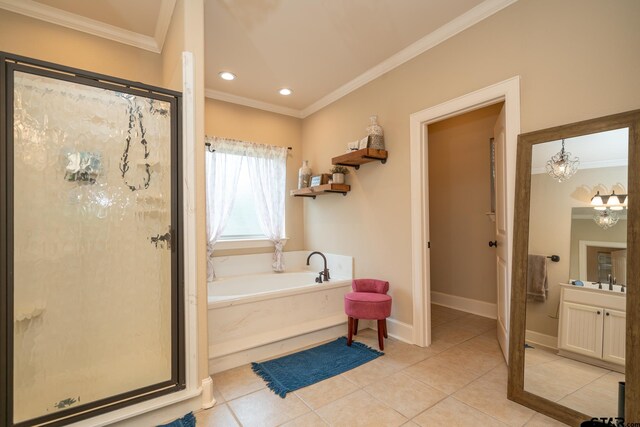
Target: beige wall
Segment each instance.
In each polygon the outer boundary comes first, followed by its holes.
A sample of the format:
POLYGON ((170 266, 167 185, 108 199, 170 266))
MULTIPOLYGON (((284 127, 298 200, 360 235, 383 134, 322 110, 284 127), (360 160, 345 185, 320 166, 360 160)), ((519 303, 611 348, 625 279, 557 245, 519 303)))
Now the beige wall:
MULTIPOLYGON (((302 121, 296 118, 207 98, 205 102, 206 120, 205 135, 210 136, 218 136, 271 145, 291 147, 287 161, 287 174, 286 183, 287 195, 289 190, 297 188, 297 182, 298 170, 302 163, 302 121)), ((285 251, 304 250, 304 238, 302 209, 303 205, 301 198, 285 197, 285 206, 286 234, 289 239, 285 247, 285 251)), ((273 248, 257 248, 238 250, 218 250, 214 252, 215 256, 238 254, 272 252, 273 248)))
POLYGON ((158 86, 162 84, 161 55, 147 51, 28 17, 0 9, 0 50, 11 53, 99 73, 158 86))
POLYGON ((504 104, 500 103, 485 108, 429 125, 428 130, 428 170, 429 176, 430 268, 431 290, 447 294, 493 303, 497 302, 496 262, 495 249, 488 247, 488 242, 495 239, 495 225, 486 214, 491 210, 490 197, 490 185, 489 139, 493 137, 493 127, 504 104), (464 259, 464 269, 458 265, 464 259))
POLYGON ((640 80, 637 75, 640 64, 640 56, 634 54, 640 45, 640 33, 636 22, 640 12, 640 2, 633 0, 606 2, 599 0, 521 0, 303 120, 303 156, 309 159, 314 171, 327 170, 333 157, 345 151, 347 142, 363 136, 368 116, 377 113, 384 129, 389 158, 386 165, 375 163, 365 165, 347 177, 353 189, 346 197, 329 195, 305 201, 305 248, 354 256, 355 277, 370 276, 389 279, 394 302, 392 317, 412 324, 411 251, 409 146, 409 115, 413 113, 517 75, 521 75, 521 128, 524 132, 628 110, 640 108, 640 80))
POLYGON ((527 329, 551 336, 557 336, 558 322, 557 315, 560 293, 559 283, 567 283, 570 278, 570 268, 572 208, 589 206, 590 199, 595 193, 594 186, 604 186, 609 188, 614 184, 627 182, 627 167, 611 167, 609 168, 579 170, 571 179, 562 183, 558 183, 545 174, 536 174, 531 176, 531 203, 529 241, 529 253, 543 255, 560 255, 560 263, 549 262, 547 271, 549 291, 548 298, 545 302, 527 302, 527 329))

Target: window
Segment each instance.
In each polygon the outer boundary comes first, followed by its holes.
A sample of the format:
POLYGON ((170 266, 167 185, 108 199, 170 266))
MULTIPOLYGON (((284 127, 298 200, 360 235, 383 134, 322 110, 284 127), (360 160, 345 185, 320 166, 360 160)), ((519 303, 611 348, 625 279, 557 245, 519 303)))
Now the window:
POLYGON ((208 256, 208 280, 216 280, 213 265, 213 251, 217 243, 242 242, 244 248, 247 241, 261 239, 263 244, 251 244, 255 247, 262 246, 266 243, 275 247, 273 267, 274 271, 283 271, 282 249, 286 240, 284 236, 285 193, 287 148, 283 147, 264 145, 222 138, 207 138, 208 151, 206 157, 206 197, 208 256))
POLYGON ((237 188, 234 203, 220 237, 220 241, 257 239, 267 239, 267 238, 261 227, 254 196, 251 185, 247 162, 242 162, 241 169, 239 173, 237 188))

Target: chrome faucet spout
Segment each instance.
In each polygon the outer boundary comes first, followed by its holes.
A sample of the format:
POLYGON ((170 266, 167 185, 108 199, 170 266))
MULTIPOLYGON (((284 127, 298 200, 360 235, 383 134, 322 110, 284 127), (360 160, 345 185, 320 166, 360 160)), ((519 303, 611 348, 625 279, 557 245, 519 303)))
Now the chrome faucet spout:
POLYGON ((322 276, 324 276, 324 281, 329 281, 330 279, 329 269, 327 267, 327 261, 326 256, 322 253, 318 251, 315 251, 310 253, 307 259, 306 264, 306 265, 310 265, 310 259, 313 255, 317 254, 321 256, 323 259, 324 265, 324 269, 320 273, 320 281, 316 280, 316 282, 321 283, 322 283, 322 276))

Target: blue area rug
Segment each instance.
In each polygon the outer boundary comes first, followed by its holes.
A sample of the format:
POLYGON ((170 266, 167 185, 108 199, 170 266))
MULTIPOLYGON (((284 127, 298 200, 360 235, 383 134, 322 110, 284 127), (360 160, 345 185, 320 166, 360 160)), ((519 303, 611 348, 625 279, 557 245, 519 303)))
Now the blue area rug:
POLYGON ((159 427, 195 427, 196 423, 196 419, 192 412, 189 413, 183 417, 170 423, 158 426, 159 427))
POLYGON ((283 398, 290 392, 302 388, 352 369, 385 354, 358 342, 353 342, 350 348, 346 345, 347 337, 341 337, 336 340, 310 349, 261 363, 252 363, 252 368, 255 373, 264 379, 270 389, 283 398))

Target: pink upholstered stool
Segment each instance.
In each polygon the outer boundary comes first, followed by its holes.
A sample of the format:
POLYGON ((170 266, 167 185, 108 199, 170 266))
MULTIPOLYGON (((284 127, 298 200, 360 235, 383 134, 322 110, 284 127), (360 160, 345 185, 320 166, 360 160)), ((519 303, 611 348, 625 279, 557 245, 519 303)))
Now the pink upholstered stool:
POLYGON ((384 351, 384 346, 383 337, 387 338, 386 318, 389 317, 391 310, 392 298, 386 294, 389 288, 389 282, 373 279, 354 279, 352 283, 352 288, 354 292, 347 293, 344 298, 345 312, 348 317, 348 340, 347 345, 350 346, 353 339, 353 335, 357 335, 358 323, 358 319, 377 320, 379 349, 384 351))

